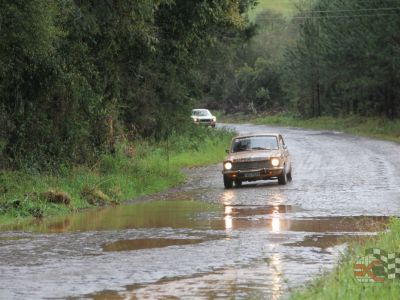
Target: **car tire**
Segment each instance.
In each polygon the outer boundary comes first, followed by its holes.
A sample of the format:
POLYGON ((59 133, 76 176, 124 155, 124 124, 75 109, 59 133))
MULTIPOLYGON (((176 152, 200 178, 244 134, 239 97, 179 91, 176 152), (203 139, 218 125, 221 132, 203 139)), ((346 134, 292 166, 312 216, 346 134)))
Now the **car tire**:
POLYGON ((239 188, 240 187, 242 186, 242 181, 240 180, 235 180, 235 187, 239 188))
POLYGON ((226 189, 229 189, 233 187, 233 180, 231 180, 228 176, 224 175, 223 179, 224 181, 224 185, 226 189))
POLYGON ((288 181, 288 174, 286 172, 286 166, 283 170, 282 174, 278 177, 278 183, 281 185, 286 185, 288 181))
POLYGON ((293 179, 292 178, 292 169, 289 170, 291 171, 287 174, 287 178, 290 183, 293 179))

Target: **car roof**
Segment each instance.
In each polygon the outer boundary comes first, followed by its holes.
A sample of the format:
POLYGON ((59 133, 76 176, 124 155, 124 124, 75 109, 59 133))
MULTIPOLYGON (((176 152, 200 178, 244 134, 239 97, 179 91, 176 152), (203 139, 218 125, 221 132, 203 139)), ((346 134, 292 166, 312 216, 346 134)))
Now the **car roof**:
POLYGON ((263 136, 273 136, 277 137, 281 135, 282 134, 276 133, 249 133, 251 134, 241 135, 236 136, 232 139, 237 139, 250 137, 263 136))

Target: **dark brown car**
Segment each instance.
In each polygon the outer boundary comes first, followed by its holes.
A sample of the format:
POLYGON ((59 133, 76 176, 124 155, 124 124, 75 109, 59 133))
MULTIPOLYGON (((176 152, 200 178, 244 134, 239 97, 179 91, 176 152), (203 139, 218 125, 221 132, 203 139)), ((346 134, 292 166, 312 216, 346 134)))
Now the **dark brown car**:
POLYGON ((223 176, 225 188, 232 188, 235 181, 235 186, 241 186, 244 181, 270 180, 277 179, 280 184, 284 185, 292 179, 292 172, 291 157, 282 137, 280 134, 274 134, 266 133, 264 134, 259 134, 239 136, 233 138, 230 150, 227 150, 228 155, 224 161, 223 166, 223 176))

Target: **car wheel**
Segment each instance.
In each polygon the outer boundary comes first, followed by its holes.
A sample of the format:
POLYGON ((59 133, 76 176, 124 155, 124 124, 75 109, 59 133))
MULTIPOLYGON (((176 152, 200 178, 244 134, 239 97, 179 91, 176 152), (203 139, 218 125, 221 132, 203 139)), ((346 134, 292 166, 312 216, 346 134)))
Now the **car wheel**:
POLYGON ((242 181, 240 180, 235 180, 235 186, 237 187, 241 187, 242 185, 242 181))
POLYGON ((286 172, 286 168, 285 167, 282 173, 283 174, 278 177, 278 183, 281 185, 286 185, 288 181, 288 176, 286 172))
POLYGON ((226 189, 228 189, 233 187, 233 180, 231 180, 228 176, 224 175, 223 179, 224 181, 224 185, 226 189))
POLYGON ((292 168, 288 174, 287 173, 287 178, 290 183, 292 180, 292 168))

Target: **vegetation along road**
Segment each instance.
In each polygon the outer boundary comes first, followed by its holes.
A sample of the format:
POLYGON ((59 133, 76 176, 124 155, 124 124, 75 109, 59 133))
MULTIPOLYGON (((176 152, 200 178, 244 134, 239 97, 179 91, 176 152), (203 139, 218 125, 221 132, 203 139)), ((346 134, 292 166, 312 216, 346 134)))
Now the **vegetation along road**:
POLYGON ((400 0, 126 0, 122 1, 34 0, 0 0, 0 298, 9 299, 85 297, 98 299, 121 298, 236 298, 355 299, 398 298, 400 272, 392 257, 400 254, 400 154, 400 80, 400 0), (194 109, 209 109, 221 124, 240 133, 271 131, 282 133, 293 157, 293 181, 283 187, 273 182, 246 184, 241 188, 224 189, 220 165, 233 133, 229 131, 194 125, 189 113, 194 109), (371 262, 364 261, 362 274, 385 281, 379 289, 370 289, 355 277, 353 266, 367 248, 377 248, 371 262), (306 291, 291 292, 334 266, 344 252, 345 262, 327 276, 308 285, 306 291), (287 126, 311 127, 317 131, 295 129, 287 126))
POLYGON ((294 160, 293 181, 286 186, 280 186, 275 181, 244 184, 241 188, 224 190, 220 164, 187 170, 188 183, 154 196, 136 199, 130 204, 84 212, 65 217, 11 227, 0 233, 0 296, 7 299, 83 297, 114 298, 165 298, 175 296, 185 298, 229 297, 240 298, 268 298, 277 299, 335 265, 339 256, 345 249, 345 239, 362 240, 383 229, 387 221, 386 216, 400 215, 400 146, 394 143, 351 136, 338 132, 312 131, 297 129, 275 128, 259 125, 225 125, 242 133, 250 132, 279 131, 284 135, 294 160))

